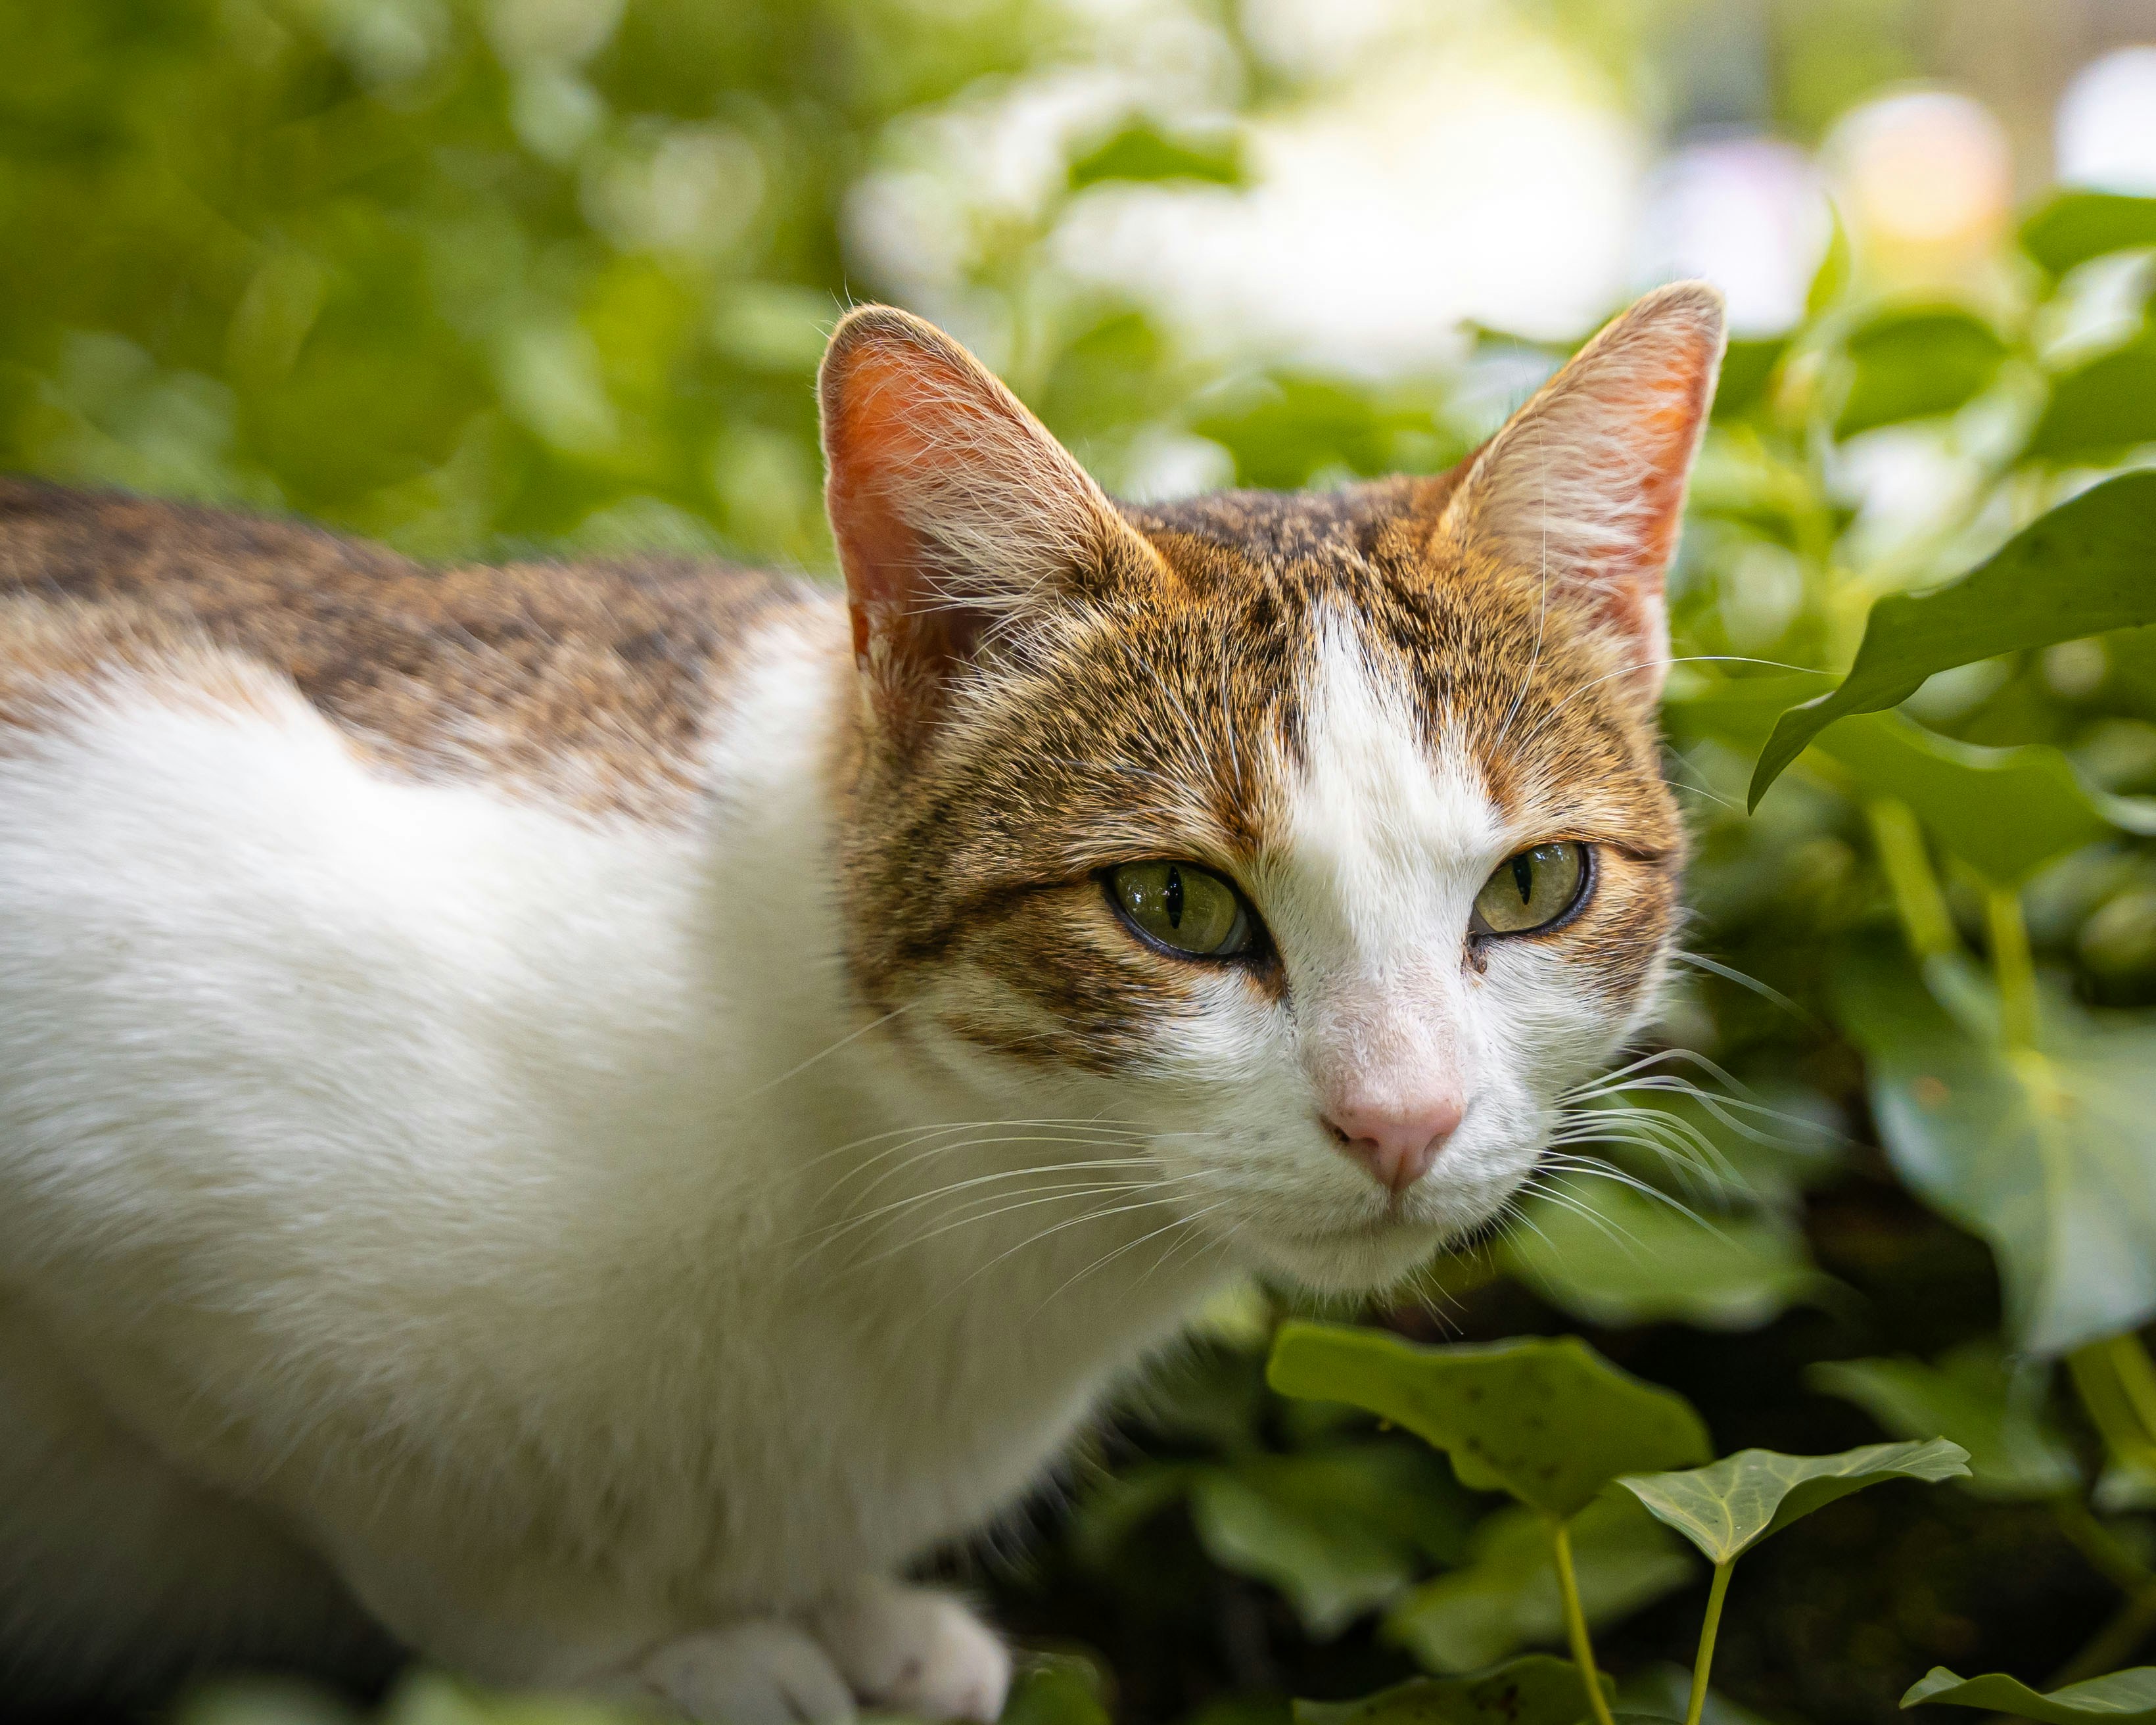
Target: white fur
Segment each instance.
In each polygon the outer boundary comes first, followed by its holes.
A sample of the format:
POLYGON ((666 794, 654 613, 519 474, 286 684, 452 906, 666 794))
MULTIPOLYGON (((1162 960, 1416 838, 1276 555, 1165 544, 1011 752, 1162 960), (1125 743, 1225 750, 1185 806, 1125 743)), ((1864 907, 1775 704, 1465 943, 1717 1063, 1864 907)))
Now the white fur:
POLYGON ((1403 1277, 1441 1245, 1489 1221, 1527 1177, 1548 1135, 1558 1093, 1604 1062, 1625 1031, 1565 980, 1563 957, 1532 942, 1497 942, 1480 973, 1466 962, 1469 917, 1475 895, 1503 858, 1548 834, 1508 829, 1466 748, 1455 740, 1427 750, 1405 697, 1347 619, 1322 620, 1311 685, 1305 692, 1306 758, 1292 779, 1291 836, 1284 853, 1246 884, 1283 957, 1291 1008, 1222 983, 1214 1014, 1188 1034, 1188 1071, 1219 1064, 1236 1076, 1224 1094, 1209 1096, 1207 1131, 1161 1140, 1163 1162, 1219 1206, 1207 1219, 1235 1257, 1321 1287, 1362 1288, 1403 1277), (1408 1097, 1433 1085, 1457 1090, 1466 1111, 1430 1174, 1395 1199, 1331 1142, 1322 1122, 1328 1101, 1345 1091, 1408 1097))
POLYGON ((428 1656, 486 1677, 661 1696, 701 1717, 842 1719, 850 1697, 989 1718, 1009 1674, 995 1642, 948 1600, 888 1585, 905 1563, 991 1519, 1033 1484, 1115 1379, 1166 1337, 1232 1264, 1339 1287, 1395 1276, 1502 1204, 1532 1163, 1556 1089, 1605 1055, 1620 1031, 1567 994, 1556 957, 1517 942, 1476 976, 1461 962, 1469 901, 1492 865, 1517 845, 1456 748, 1430 755, 1348 622, 1327 625, 1291 845, 1249 888, 1282 947, 1291 1006, 1224 969, 1208 982, 1203 1013, 1163 1023, 1146 1072, 1119 1079, 1028 1074, 935 1033, 927 1004, 872 1024, 847 1003, 822 766, 850 670, 836 607, 819 630, 767 634, 713 752, 710 820, 693 831, 593 823, 475 787, 414 784, 375 772, 292 689, 262 674, 244 710, 117 684, 0 757, 0 1633, 44 1650, 60 1677, 143 1666, 205 1641, 301 1655, 365 1640, 364 1613, 428 1656), (1470 1113, 1436 1171, 1396 1204, 1325 1137, 1318 1104, 1343 1066, 1397 1077, 1447 1062, 1462 1075, 1470 1113), (126 1581, 91 1598, 49 1581, 60 1558, 126 1581))

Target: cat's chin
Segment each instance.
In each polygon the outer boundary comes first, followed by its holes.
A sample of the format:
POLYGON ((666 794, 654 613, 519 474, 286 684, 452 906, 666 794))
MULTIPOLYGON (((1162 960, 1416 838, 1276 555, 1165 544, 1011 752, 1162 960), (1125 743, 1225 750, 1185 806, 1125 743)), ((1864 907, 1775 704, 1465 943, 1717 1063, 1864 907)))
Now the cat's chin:
POLYGON ((1331 1230, 1292 1231, 1247 1228, 1240 1231, 1235 1245, 1254 1270, 1286 1279, 1318 1293, 1372 1293, 1405 1281, 1470 1232, 1438 1221, 1385 1215, 1331 1230))

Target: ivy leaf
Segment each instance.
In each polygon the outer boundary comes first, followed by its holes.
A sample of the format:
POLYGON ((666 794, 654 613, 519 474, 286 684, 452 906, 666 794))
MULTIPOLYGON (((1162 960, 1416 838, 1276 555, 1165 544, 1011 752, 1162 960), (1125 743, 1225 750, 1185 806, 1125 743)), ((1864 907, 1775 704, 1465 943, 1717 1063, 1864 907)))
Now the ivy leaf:
MULTIPOLYGON (((1547 1532, 1539 1517, 1526 1508, 1507 1507, 1488 1516, 1476 1530, 1468 1563, 1427 1582, 1400 1598, 1384 1619, 1384 1638, 1406 1648, 1426 1668, 1440 1672, 1471 1671, 1527 1645, 1563 1644, 1563 1617, 1547 1532)), ((1614 1622, 1689 1584, 1697 1567, 1675 1539, 1626 1495, 1605 1492, 1570 1523, 1569 1534, 1584 1612, 1591 1627, 1614 1622)))
POLYGON ((1992 557, 1953 582, 1920 595, 1890 595, 1874 606, 1853 666, 1836 689, 1782 713, 1754 771, 1748 800, 1752 807, 1809 742, 1837 718, 1897 706, 1934 673, 1965 663, 2156 621, 2156 472, 2136 471, 2107 480, 2052 510, 2015 535, 1992 557))
POLYGON ((2029 437, 2025 453, 2058 462, 2097 461, 2156 438, 2156 331, 2148 331, 2133 341, 2094 357, 2052 379, 2051 396, 2029 437))
MULTIPOLYGON (((1591 1707, 1586 1685, 1571 1661, 1534 1654, 1470 1676, 1414 1679, 1350 1703, 1322 1703, 1297 1700, 1294 1704, 1294 1725, 1574 1725, 1591 1707)), ((1600 1682, 1605 1699, 1614 1692, 1606 1676, 1600 1682)))
POLYGON ((2045 745, 1985 748, 1938 736, 1897 712, 1851 717, 1815 741, 1815 747, 1849 770, 1870 793, 1905 801, 1951 850, 1996 886, 2017 886, 2046 863, 2120 829, 2143 835, 2156 834, 2156 801, 2113 795, 2090 786, 2063 752, 2045 745), (2010 807, 2015 814, 2011 821, 1999 820, 1999 811, 2010 807))
POLYGON ((1567 1191, 1561 1202, 1546 1195, 1531 1196, 1522 1204, 1522 1224, 1509 1231, 1498 1251, 1502 1266, 1546 1300, 1584 1322, 1614 1327, 1675 1321, 1715 1330, 1758 1328, 1793 1305, 1819 1301, 1837 1286, 1810 1262, 1800 1230, 1768 1210, 1702 1219, 1613 1180, 1594 1180, 1567 1191))
POLYGON ((2085 1725, 2085 1722, 2105 1722, 2105 1725, 2156 1725, 2156 1667, 2138 1667, 2070 1685, 2046 1697, 2008 1676, 1993 1674, 1965 1680, 1943 1667, 1936 1667, 1903 1696, 1901 1704, 1905 1709, 1923 1702, 1987 1708, 2051 1725, 2085 1725))
POLYGON ((2013 1342, 2017 1349, 2050 1356, 2138 1327, 2156 1312, 2156 1024, 2134 1014, 2091 1013, 2056 991, 2044 996, 2037 1048, 2013 1053, 1961 1029, 1899 964, 1870 953, 1853 955, 1835 978, 1836 1018, 1866 1056, 1871 1107, 1895 1169, 1928 1204, 1990 1242, 1999 1260, 2013 1342))
POLYGON ((2042 1399, 2048 1373, 2012 1370, 1994 1343, 1979 1339, 1946 1353, 1935 1365, 1912 1358, 1876 1358, 1821 1363, 1809 1368, 1805 1380, 1814 1389, 1856 1404, 1888 1431, 1907 1439, 1927 1431, 1942 1433, 1969 1450, 1970 1473, 1965 1487, 1980 1496, 2004 1500, 2047 1499, 2078 1486, 2083 1476, 2071 1446, 2046 1418, 2042 1399))
POLYGON ((1617 1483, 1636 1496, 1651 1514, 1688 1538, 1710 1561, 1718 1565, 1732 1562, 1758 1543, 1820 1507, 1870 1486, 1902 1477, 1932 1481, 1968 1476, 1968 1451, 1948 1440, 1937 1440, 1869 1445, 1832 1455, 1795 1456, 1759 1449, 1745 1450, 1702 1468, 1622 1478, 1617 1483))
POLYGON ((2156 198, 2092 191, 2071 191, 2060 193, 2036 209, 2025 222, 2020 237, 2023 250, 2055 277, 2092 258, 2118 251, 2156 245, 2156 198))
POLYGON ((1301 1322, 1282 1326, 1268 1365, 1268 1382, 1283 1395, 1348 1403, 1404 1426, 1450 1455, 1460 1481, 1476 1490, 1503 1490, 1546 1514, 1568 1518, 1583 1510, 1608 1481, 1620 1474, 1650 1471, 1704 1460, 1712 1451, 1700 1417, 1681 1397, 1625 1373, 1576 1337, 1525 1338, 1492 1344, 1430 1348, 1375 1330, 1301 1322))
POLYGON ((2005 344, 1990 325, 1958 307, 1928 306, 1898 309, 1875 317, 1850 335, 1845 347, 1853 367, 1851 386, 1835 424, 1835 435, 1842 439, 1885 424, 1952 412, 1965 404, 1994 380, 2006 352, 2005 344))

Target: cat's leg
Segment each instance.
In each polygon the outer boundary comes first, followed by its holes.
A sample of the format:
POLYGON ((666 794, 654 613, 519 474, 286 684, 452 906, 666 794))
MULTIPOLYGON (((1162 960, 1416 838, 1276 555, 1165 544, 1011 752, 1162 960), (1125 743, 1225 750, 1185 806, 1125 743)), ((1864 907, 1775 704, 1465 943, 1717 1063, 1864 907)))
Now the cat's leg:
POLYGON ((933 1589, 874 1579, 852 1589, 814 1615, 811 1626, 855 1695, 870 1705, 924 1718, 968 1720, 990 1725, 1001 1713, 1012 1676, 1011 1656, 998 1636, 957 1598, 933 1589))
POLYGON ((964 1720, 990 1725, 1001 1713, 1011 1677, 1011 1659, 999 1640, 961 1601, 941 1591, 875 1579, 853 1589, 809 1615, 806 1628, 777 1620, 757 1620, 679 1637, 639 1660, 631 1670, 593 1686, 602 1694, 669 1703, 695 1719, 732 1725, 845 1725, 858 1703, 932 1720, 964 1720))
POLYGON ((585 1686, 588 1692, 608 1698, 664 1703, 704 1725, 850 1725, 855 1716, 855 1693, 827 1649, 797 1625, 764 1618, 680 1636, 639 1659, 629 1670, 585 1686))
POLYGON ((294 1665, 326 1675, 372 1676, 388 1668, 398 1652, 323 1563, 250 1506, 187 1478, 115 1418, 73 1370, 67 1355, 23 1305, 0 1297, 0 1667, 9 1671, 10 1698, 126 1697, 158 1686, 183 1670, 212 1661, 294 1665))

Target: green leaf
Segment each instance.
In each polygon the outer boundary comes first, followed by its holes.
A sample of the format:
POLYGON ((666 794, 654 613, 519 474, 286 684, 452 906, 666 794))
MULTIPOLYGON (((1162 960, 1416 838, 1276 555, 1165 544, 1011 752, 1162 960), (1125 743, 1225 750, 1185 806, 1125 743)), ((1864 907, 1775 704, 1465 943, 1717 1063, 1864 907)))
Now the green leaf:
POLYGON ((1906 802, 1950 850, 1998 886, 2017 886, 2046 863, 2120 829, 2140 834, 2156 834, 2156 801, 2115 796, 2090 785, 2064 752, 2043 744, 1989 749, 1945 738, 1896 713, 1857 715, 1816 738, 1813 747, 1852 773, 1867 793, 1906 802), (1999 819, 2004 808, 2015 811, 2010 822, 1999 819))
POLYGON ((1713 1563, 1731 1563, 1763 1540, 1820 1507, 1872 1485, 1902 1477, 1932 1481, 1968 1476, 1968 1452, 1950 1440, 1935 1440, 1870 1445, 1827 1456, 1795 1456, 1759 1449, 1745 1450, 1702 1468, 1622 1478, 1617 1483, 1636 1496, 1651 1514, 1688 1538, 1713 1563))
MULTIPOLYGON (((1354 1702, 1324 1703, 1298 1700, 1294 1704, 1294 1725, 1575 1725, 1591 1707, 1586 1685, 1571 1661, 1533 1654, 1476 1674, 1455 1677, 1413 1679, 1354 1702)), ((1605 1698, 1614 1692, 1609 1678, 1600 1679, 1605 1698)))
POLYGON ((1241 185, 1245 178, 1239 141, 1230 134, 1214 137, 1172 136, 1152 126, 1141 124, 1125 128, 1070 164, 1068 184, 1074 190, 1105 181, 1155 182, 1193 181, 1229 186, 1241 185))
POLYGON ((1104 1685, 1100 1671, 1088 1659, 1069 1654, 1039 1656, 1022 1662, 998 1725, 1110 1725, 1111 1717, 1104 1697, 1104 1685))
POLYGON ((2128 344, 2097 356, 2054 378, 2050 398, 2025 445, 2027 454, 2058 462, 2094 464, 2156 439, 2156 330, 2150 330, 2128 344))
POLYGON ((2006 352, 2005 344, 1989 324, 1957 307, 1904 308, 1880 315, 1855 331, 1845 345, 1854 372, 1835 427, 1835 436, 1845 439, 1881 425, 1956 411, 1994 379, 2006 352))
POLYGON ((1926 1702, 1987 1708, 2052 1725, 2085 1725, 2085 1722, 2107 1722, 2107 1725, 2156 1725, 2156 1667, 2138 1667, 2070 1685, 2047 1696, 2041 1695, 2012 1677, 1994 1674, 1964 1680, 1943 1667, 1936 1667, 1903 1696, 1901 1705, 1905 1708, 1926 1702))
POLYGON ((1855 664, 1839 687, 1783 713, 1754 772, 1749 798, 1751 807, 1812 739, 1838 718, 1897 706, 1937 671, 2003 654, 2156 621, 2156 471, 2122 474, 2076 496, 2024 528, 1989 558, 1955 581, 1922 594, 1889 596, 1874 606, 1855 664))
POLYGON ((1533 1507, 1563 1518, 1578 1513, 1614 1476, 1702 1461, 1711 1451, 1704 1425, 1683 1398, 1623 1373, 1576 1337, 1528 1338, 1484 1345, 1425 1348, 1379 1331, 1301 1322, 1285 1325, 1276 1339, 1267 1379, 1282 1394, 1349 1403, 1405 1427, 1449 1454, 1461 1482, 1476 1489, 1504 1490, 1533 1507))
MULTIPOLYGON (((1656 1661, 1630 1673, 1618 1687, 1620 1709, 1616 1717, 1676 1722, 1686 1717, 1691 1676, 1690 1669, 1668 1661, 1656 1661)), ((1718 1692, 1710 1689, 1702 1716, 1702 1725, 1768 1725, 1760 1716, 1737 1705, 1718 1692)))
POLYGON ((1877 1358, 1822 1363, 1810 1368, 1805 1380, 1816 1390, 1856 1403, 1888 1431, 1905 1439, 1934 1431, 1952 1439, 1969 1451, 1970 1474, 1965 1487, 1981 1496, 2008 1500, 2049 1498, 2078 1486, 2082 1473, 2071 1445, 2045 1417, 2044 1394, 2048 1371, 2013 1370, 1994 1342, 1978 1340, 1951 1351, 1933 1365, 1912 1358, 1877 1358))
MULTIPOLYGON (((1497 1511, 1477 1527, 1469 1563, 1420 1585, 1402 1598, 1386 1615, 1384 1636, 1409 1651, 1424 1667, 1441 1672, 1471 1671, 1528 1645, 1562 1645, 1565 1631, 1547 1528, 1535 1512, 1517 1507, 1497 1511)), ((1627 1496, 1613 1491, 1598 1498, 1570 1523, 1569 1533, 1584 1611, 1591 1626, 1614 1622, 1689 1584, 1698 1570, 1679 1543, 1627 1496)))
POLYGON ((2092 191, 2069 191, 2060 193, 2035 210, 2024 223, 2020 237, 2022 249, 2052 276, 2060 275, 2090 259, 2119 251, 2156 245, 2156 198, 2092 191))
POLYGON ((1456 1562, 1465 1548, 1469 1517, 1464 1496, 1449 1478, 1431 1477, 1445 1466, 1428 1451, 1391 1441, 1299 1455, 1256 1455, 1197 1472, 1191 1490, 1192 1519, 1208 1553, 1224 1568, 1268 1582, 1286 1595, 1312 1637, 1328 1640, 1358 1617, 1399 1595, 1431 1557, 1456 1562))
POLYGON ((2014 1347, 2048 1356, 2137 1327, 2156 1312, 2156 1024, 2140 1015, 2090 1013, 2055 991, 2044 997, 2036 1049, 2014 1053, 1969 1034, 1892 958, 1870 952, 1851 956, 1835 979, 1836 1017, 1867 1057, 1870 1099, 1885 1145, 1899 1174, 1932 1207, 1989 1241, 1999 1260, 2014 1347))
POLYGON ((1810 1261, 1800 1230, 1768 1210, 1700 1219, 1611 1179, 1590 1179, 1569 1185, 1561 1199, 1542 1194, 1528 1196, 1498 1250, 1502 1265, 1551 1303, 1584 1322, 1610 1327, 1677 1321, 1707 1328, 1739 1330, 1759 1327, 1793 1305, 1820 1299, 1835 1286, 1810 1261))
POLYGON ((1724 422, 1742 417, 1763 403, 1777 367, 1791 344, 1788 336, 1765 338, 1732 337, 1727 343, 1717 378, 1712 413, 1713 419, 1724 422))

